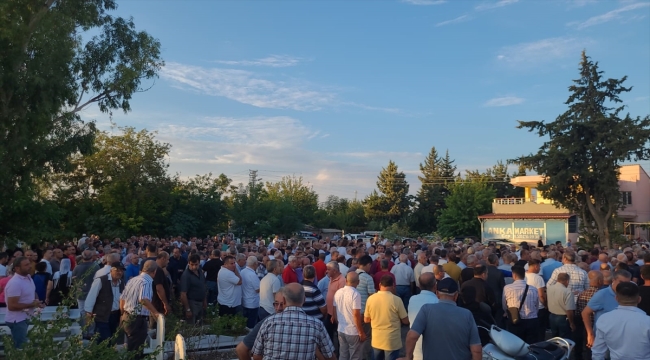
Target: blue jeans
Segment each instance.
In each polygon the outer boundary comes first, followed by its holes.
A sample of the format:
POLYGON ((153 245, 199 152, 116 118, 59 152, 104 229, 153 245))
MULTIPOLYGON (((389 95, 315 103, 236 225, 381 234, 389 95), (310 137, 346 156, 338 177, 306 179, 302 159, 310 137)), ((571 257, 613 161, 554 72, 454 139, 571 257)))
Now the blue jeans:
POLYGON ((258 320, 260 321, 273 314, 268 313, 263 307, 260 307, 258 313, 258 320))
POLYGON ((95 322, 95 330, 98 334, 97 342, 101 342, 107 340, 113 336, 117 332, 118 326, 119 328, 120 316, 121 316, 119 311, 113 311, 109 316, 108 322, 95 322))
POLYGON ((22 349, 22 345, 27 341, 27 335, 29 323, 28 320, 12 323, 6 323, 6 326, 11 330, 11 334, 15 348, 22 349))
POLYGON ((400 350, 383 350, 372 347, 373 353, 373 360, 396 360, 398 359, 400 350))
POLYGON ((217 300, 218 290, 217 282, 211 281, 206 281, 207 291, 208 289, 207 302, 210 304, 217 304, 217 300))
POLYGON ((398 297, 400 297, 404 305, 405 309, 408 309, 409 302, 411 295, 411 287, 408 285, 400 285, 396 286, 396 292, 398 297))
POLYGON ((549 315, 549 320, 552 336, 555 337, 570 338, 571 332, 568 320, 566 315, 558 315, 551 313, 549 315))
POLYGON ((259 315, 259 308, 249 308, 243 307, 243 315, 247 320, 246 325, 249 329, 253 329, 257 323, 257 322, 259 315))

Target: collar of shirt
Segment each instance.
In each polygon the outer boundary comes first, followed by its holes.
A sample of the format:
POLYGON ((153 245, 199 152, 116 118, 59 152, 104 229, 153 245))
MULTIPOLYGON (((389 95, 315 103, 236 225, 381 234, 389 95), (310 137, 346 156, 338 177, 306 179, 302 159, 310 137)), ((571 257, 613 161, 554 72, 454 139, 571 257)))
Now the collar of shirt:
POLYGON ((434 293, 428 290, 421 290, 420 295, 429 296, 437 296, 434 293))
POLYGON ((293 311, 297 312, 301 312, 304 313, 304 311, 301 307, 293 306, 287 306, 282 313, 278 313, 280 314, 289 312, 293 311))
POLYGON ((450 305, 457 306, 456 302, 449 300, 443 299, 439 299, 439 303, 447 304, 450 305))
POLYGON ((146 281, 153 281, 152 277, 148 274, 147 273, 143 273, 142 276, 146 281))

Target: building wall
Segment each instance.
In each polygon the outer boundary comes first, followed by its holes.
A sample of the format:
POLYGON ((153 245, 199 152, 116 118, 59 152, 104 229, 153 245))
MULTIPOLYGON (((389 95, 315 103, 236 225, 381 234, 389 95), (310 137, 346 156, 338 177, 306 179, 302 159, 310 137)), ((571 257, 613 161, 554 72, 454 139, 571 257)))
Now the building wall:
MULTIPOLYGON (((621 171, 619 179, 620 192, 631 192, 632 204, 626 206, 617 213, 623 221, 645 223, 650 222, 650 178, 640 165, 629 165, 621 167, 621 171)), ((638 226, 635 226, 633 235, 627 232, 635 238, 641 237, 647 240, 649 231, 638 226)))
POLYGON ((532 213, 540 213, 563 214, 569 214, 568 210, 562 208, 558 208, 553 205, 549 204, 530 202, 526 202, 521 204, 506 204, 492 203, 492 209, 494 214, 513 214, 517 213, 521 214, 532 213))

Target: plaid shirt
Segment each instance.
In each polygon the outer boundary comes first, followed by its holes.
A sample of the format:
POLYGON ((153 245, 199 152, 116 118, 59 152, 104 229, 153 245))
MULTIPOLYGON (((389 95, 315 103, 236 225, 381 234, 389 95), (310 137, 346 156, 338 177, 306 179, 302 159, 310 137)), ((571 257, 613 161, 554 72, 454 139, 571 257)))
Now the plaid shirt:
MULTIPOLYGON (((584 291, 578 296, 576 304, 576 316, 581 316, 582 312, 585 308, 590 300, 599 289, 598 287, 591 286, 586 290, 584 291)), ((591 315, 592 325, 594 320, 594 314, 591 315)))
POLYGON ((329 337, 322 321, 308 315, 299 307, 289 306, 283 312, 268 317, 262 325, 251 351, 253 355, 262 355, 265 360, 314 360, 317 347, 326 358, 334 356, 334 347, 329 337))
MULTIPOLYGON (((576 292, 581 293, 589 288, 589 281, 587 273, 576 265, 574 264, 564 264, 553 271, 553 272, 546 285, 548 287, 557 283, 557 278, 560 273, 567 273, 570 278, 568 288, 575 294, 576 292)), ((576 304, 577 302, 577 296, 573 296, 576 298, 576 304)))

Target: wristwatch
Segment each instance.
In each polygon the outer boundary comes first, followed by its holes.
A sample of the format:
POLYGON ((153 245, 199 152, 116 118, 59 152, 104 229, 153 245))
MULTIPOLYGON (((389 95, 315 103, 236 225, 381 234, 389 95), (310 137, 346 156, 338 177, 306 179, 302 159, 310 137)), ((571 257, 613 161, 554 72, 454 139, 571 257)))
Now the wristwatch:
POLYGON ((191 312, 191 309, 188 308, 187 310, 186 308, 186 312, 191 312))

